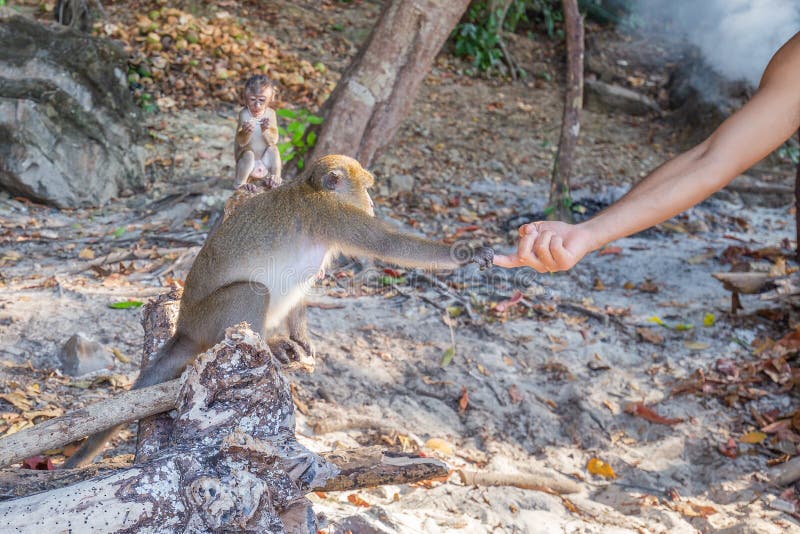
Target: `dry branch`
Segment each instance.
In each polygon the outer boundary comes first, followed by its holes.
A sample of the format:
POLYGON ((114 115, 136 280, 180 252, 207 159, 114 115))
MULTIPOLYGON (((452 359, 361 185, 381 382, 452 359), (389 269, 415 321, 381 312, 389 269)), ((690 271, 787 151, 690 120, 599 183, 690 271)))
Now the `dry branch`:
POLYGON ((575 482, 563 476, 555 476, 543 473, 520 473, 516 474, 484 472, 457 470, 458 476, 463 484, 477 486, 509 486, 555 494, 563 494, 576 493, 580 491, 580 486, 575 482))
POLYGON ((95 404, 63 416, 48 420, 0 439, 0 467, 14 463, 47 450, 59 448, 84 437, 120 424, 129 423, 148 416, 170 410, 174 407, 180 385, 179 380, 175 380, 147 388, 125 392, 115 398, 95 404))

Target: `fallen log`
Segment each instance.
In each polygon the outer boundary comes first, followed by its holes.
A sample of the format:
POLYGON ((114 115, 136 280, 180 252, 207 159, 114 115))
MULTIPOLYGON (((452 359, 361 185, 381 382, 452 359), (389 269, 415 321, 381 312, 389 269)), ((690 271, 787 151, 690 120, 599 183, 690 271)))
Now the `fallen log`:
POLYGON ((373 449, 348 453, 337 452, 326 458, 315 454, 296 441, 292 394, 266 344, 244 324, 228 330, 224 340, 198 358, 182 377, 173 428, 166 447, 141 464, 42 493, 0 502, 0 517, 10 532, 75 531, 131 532, 144 531, 175 532, 246 531, 267 532, 317 532, 316 518, 305 494, 316 489, 330 490, 355 488, 382 483, 401 483, 448 474, 446 466, 437 460, 390 455, 373 449), (341 468, 329 459, 339 458, 341 468))

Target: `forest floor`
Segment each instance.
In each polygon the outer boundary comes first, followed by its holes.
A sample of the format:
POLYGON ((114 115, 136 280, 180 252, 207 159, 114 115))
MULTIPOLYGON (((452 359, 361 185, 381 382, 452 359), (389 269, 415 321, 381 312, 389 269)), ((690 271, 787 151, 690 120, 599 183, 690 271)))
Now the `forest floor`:
MULTIPOLYGON (((357 259, 342 259, 316 287, 310 299, 310 327, 319 357, 314 373, 294 376, 299 435, 315 451, 367 443, 427 452, 458 467, 509 474, 547 471, 576 479, 583 491, 564 497, 512 487, 470 487, 451 481, 357 492, 360 500, 335 493, 310 495, 326 532, 800 532, 794 493, 767 487, 768 461, 795 452, 792 433, 761 435, 754 431, 794 413, 798 400, 779 372, 752 372, 793 321, 790 309, 743 296, 744 311, 730 315, 730 294, 710 275, 751 251, 771 246, 759 262, 772 267, 794 235, 790 200, 725 191, 674 220, 591 255, 570 272, 541 276, 529 270, 424 274, 392 270, 357 259), (340 430, 319 435, 312 428, 319 419, 341 420, 340 430), (615 480, 588 472, 592 458, 612 466, 615 480)), ((207 230, 208 218, 232 190, 233 105, 163 111, 145 117, 152 141, 145 146, 152 183, 146 192, 97 209, 61 211, 0 195, 0 435, 117 394, 136 376, 142 339, 139 309, 110 309, 110 302, 147 299, 185 276, 207 230), (117 354, 113 368, 80 378, 65 377, 59 370, 58 348, 77 331, 98 341, 117 354)), ((447 240, 462 238, 510 251, 517 224, 544 209, 560 125, 563 47, 538 33, 533 38, 513 36, 510 46, 529 77, 517 82, 465 75, 467 64, 443 51, 394 140, 374 164, 376 215, 420 235, 447 240)), ((634 117, 610 109, 584 112, 573 180, 575 199, 593 211, 615 199, 644 174, 679 151, 681 135, 668 114, 634 117)), ((251 12, 248 21, 297 56, 326 66, 334 80, 366 36, 381 9, 378 2, 274 2, 268 24, 251 12)), ((649 81, 654 94, 666 82, 663 70, 635 66, 644 53, 634 37, 590 26, 588 46, 602 47, 609 67, 649 81)), ((792 168, 784 162, 768 160, 750 174, 758 181, 791 185, 792 168)), ((134 426, 115 438, 106 456, 132 453, 134 426)), ((185 1, 196 9, 228 10, 241 17, 237 2, 218 2, 214 9, 185 1)), ((111 22, 124 22, 125 8, 107 7, 111 22)))

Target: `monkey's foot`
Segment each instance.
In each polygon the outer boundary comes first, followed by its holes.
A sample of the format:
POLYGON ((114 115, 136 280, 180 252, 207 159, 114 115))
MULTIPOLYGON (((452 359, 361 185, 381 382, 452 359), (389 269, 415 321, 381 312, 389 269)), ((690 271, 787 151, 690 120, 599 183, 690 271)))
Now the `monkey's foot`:
POLYGON ((259 187, 256 185, 252 183, 246 183, 246 184, 239 186, 239 189, 251 194, 255 193, 259 191, 259 187))
POLYGON ((273 174, 268 174, 264 179, 264 183, 267 189, 272 189, 276 188, 281 185, 282 181, 281 178, 273 174))
POLYGON ((489 268, 493 265, 493 261, 494 253, 493 249, 489 247, 480 247, 475 250, 471 261, 477 263, 480 269, 483 270, 489 268))
POLYGON ((275 358, 283 365, 293 368, 301 368, 309 372, 313 371, 315 364, 315 355, 313 350, 308 342, 299 342, 284 336, 276 336, 268 341, 268 345, 275 358))

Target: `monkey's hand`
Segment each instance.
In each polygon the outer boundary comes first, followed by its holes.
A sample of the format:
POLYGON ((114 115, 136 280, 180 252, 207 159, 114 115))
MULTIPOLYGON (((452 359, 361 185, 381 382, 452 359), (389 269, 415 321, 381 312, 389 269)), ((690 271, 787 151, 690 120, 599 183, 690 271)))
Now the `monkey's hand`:
POLYGON ((477 263, 481 271, 492 266, 493 264, 494 252, 492 248, 488 247, 478 247, 474 252, 472 258, 470 262, 477 263))
POLYGON ((269 127, 270 126, 270 122, 269 117, 265 116, 259 120, 259 124, 262 132, 266 131, 269 127))

